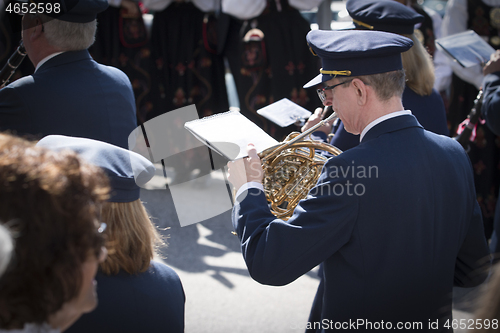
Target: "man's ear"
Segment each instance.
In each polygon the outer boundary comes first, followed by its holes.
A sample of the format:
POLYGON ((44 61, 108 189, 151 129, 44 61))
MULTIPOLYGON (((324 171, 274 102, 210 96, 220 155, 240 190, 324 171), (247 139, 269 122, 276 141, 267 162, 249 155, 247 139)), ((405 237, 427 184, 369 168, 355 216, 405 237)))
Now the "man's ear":
POLYGON ((31 25, 33 28, 29 36, 30 40, 33 41, 41 37, 43 32, 44 32, 44 28, 43 23, 40 17, 36 16, 32 19, 31 25))
POLYGON ((366 86, 362 80, 358 79, 353 79, 352 84, 355 89, 355 94, 358 105, 365 105, 367 101, 367 90, 366 86))

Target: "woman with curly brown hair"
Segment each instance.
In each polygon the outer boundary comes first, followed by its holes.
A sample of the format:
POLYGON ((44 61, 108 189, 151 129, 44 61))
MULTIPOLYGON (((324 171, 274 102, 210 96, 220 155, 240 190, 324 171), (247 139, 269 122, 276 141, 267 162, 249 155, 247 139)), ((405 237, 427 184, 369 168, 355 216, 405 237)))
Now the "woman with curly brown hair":
POLYGON ((103 204, 101 217, 107 224, 107 242, 109 254, 106 260, 101 263, 96 278, 99 285, 99 305, 96 310, 83 316, 69 329, 67 333, 103 333, 116 332, 125 333, 146 332, 151 333, 160 332, 179 333, 184 331, 184 309, 185 297, 181 281, 173 269, 158 261, 153 261, 155 246, 161 243, 156 228, 151 222, 143 204, 140 200, 140 185, 147 183, 153 176, 155 172, 154 166, 150 161, 136 153, 96 140, 55 135, 51 135, 40 140, 39 145, 56 150, 69 149, 77 153, 88 162, 102 168, 110 180, 112 190, 110 199, 103 204))
POLYGON ((62 332, 83 314, 93 310, 97 304, 95 276, 99 262, 105 258, 106 252, 99 215, 101 202, 108 196, 108 183, 102 171, 86 163, 71 152, 56 153, 19 138, 0 133, 0 222, 9 228, 15 241, 13 256, 4 274, 0 279, 0 332, 62 332))

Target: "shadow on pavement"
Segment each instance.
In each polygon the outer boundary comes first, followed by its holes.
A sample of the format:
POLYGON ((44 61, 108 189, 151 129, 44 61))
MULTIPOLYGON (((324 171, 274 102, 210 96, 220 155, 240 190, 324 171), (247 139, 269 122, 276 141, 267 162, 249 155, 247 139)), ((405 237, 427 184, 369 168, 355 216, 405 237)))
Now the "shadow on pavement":
MULTIPOLYGON (((167 245, 159 251, 159 255, 165 263, 173 267, 187 272, 196 273, 208 272, 211 276, 229 288, 234 286, 219 273, 226 272, 249 276, 247 269, 242 267, 233 267, 229 261, 228 266, 214 265, 207 263, 207 258, 224 256, 230 253, 235 253, 241 256, 238 238, 232 234, 231 216, 229 211, 197 224, 181 227, 177 217, 169 189, 157 190, 147 190, 141 189, 141 198, 152 218, 153 223, 159 228, 161 235, 165 238, 167 245)), ((195 202, 192 207, 197 207, 195 202)))

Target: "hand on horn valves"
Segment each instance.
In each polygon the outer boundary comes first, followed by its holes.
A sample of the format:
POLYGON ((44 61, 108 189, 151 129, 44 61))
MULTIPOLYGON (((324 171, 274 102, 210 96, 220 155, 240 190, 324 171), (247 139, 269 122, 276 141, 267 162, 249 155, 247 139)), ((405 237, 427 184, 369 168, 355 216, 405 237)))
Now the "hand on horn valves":
POLYGON ((236 191, 243 185, 248 182, 255 182, 262 183, 264 174, 264 172, 261 165, 261 161, 253 144, 249 143, 247 147, 248 156, 228 163, 228 178, 229 182, 233 185, 236 191))

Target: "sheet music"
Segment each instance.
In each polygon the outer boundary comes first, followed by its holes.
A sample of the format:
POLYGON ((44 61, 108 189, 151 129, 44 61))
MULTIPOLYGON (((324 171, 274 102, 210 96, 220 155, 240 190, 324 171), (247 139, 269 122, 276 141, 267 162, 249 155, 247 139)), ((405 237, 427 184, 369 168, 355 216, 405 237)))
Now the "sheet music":
POLYGON ((495 52, 495 50, 488 43, 472 30, 469 30, 464 32, 441 38, 436 40, 436 45, 442 49, 446 55, 457 61, 461 65, 467 68, 479 64, 483 65, 489 61, 491 54, 495 52))
POLYGON ((238 111, 233 110, 185 123, 185 128, 206 145, 231 161, 247 156, 246 148, 249 143, 254 144, 258 153, 279 143, 279 142, 270 136, 253 122, 244 116, 238 111))
POLYGON ((286 127, 292 125, 298 120, 304 120, 309 118, 312 113, 306 109, 286 98, 280 100, 258 110, 257 111, 258 114, 261 115, 282 127, 286 127))

